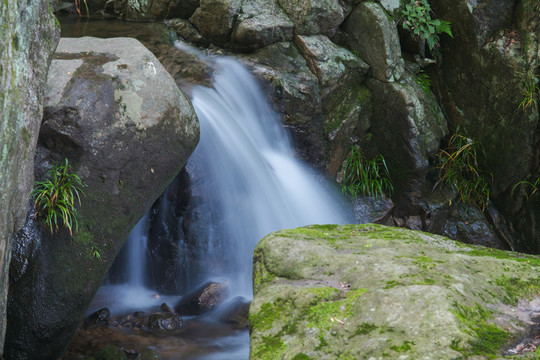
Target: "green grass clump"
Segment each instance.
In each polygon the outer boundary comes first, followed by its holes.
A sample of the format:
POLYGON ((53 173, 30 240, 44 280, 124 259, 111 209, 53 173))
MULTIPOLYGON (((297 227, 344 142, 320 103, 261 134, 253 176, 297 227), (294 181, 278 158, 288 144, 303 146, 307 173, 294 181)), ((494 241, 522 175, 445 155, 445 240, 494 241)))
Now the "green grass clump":
POLYGON ((351 149, 351 155, 347 158, 344 167, 342 190, 345 193, 349 193, 354 199, 360 195, 377 197, 385 195, 392 196, 393 188, 388 168, 385 159, 381 154, 368 161, 358 148, 353 146, 351 149))
POLYGON ((447 148, 440 151, 439 156, 439 165, 436 167, 439 171, 439 178, 434 187, 443 186, 450 188, 452 192, 458 196, 460 201, 466 204, 474 205, 483 210, 487 207, 490 196, 490 187, 486 177, 480 169, 479 162, 481 156, 485 159, 486 155, 483 146, 478 142, 461 134, 458 127, 455 134, 451 137, 447 148))
POLYGON ((537 109, 537 103, 536 98, 538 93, 540 93, 540 88, 539 84, 540 80, 536 76, 532 76, 528 75, 526 80, 524 82, 524 87, 522 93, 523 98, 518 108, 522 108, 523 112, 525 112, 527 108, 531 107, 535 112, 537 109))
POLYGON ((59 230, 60 226, 68 228, 70 235, 73 235, 73 230, 77 231, 78 227, 77 217, 78 215, 75 206, 76 201, 80 204, 80 193, 83 194, 82 189, 84 185, 79 177, 72 172, 67 159, 65 159, 65 163, 61 165, 54 164, 52 169, 46 174, 49 179, 35 183, 31 196, 35 199, 34 204, 36 215, 49 229, 53 233, 59 230))

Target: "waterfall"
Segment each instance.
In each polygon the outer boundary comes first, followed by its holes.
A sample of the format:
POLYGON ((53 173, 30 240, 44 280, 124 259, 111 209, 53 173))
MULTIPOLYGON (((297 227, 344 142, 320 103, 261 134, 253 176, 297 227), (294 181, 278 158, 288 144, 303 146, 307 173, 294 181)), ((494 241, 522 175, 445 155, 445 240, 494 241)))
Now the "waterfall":
POLYGON ((197 233, 198 261, 206 261, 208 265, 192 277, 194 282, 213 277, 222 277, 228 280, 233 294, 251 297, 251 275, 253 250, 259 240, 272 231, 312 224, 345 223, 351 221, 349 215, 330 188, 306 165, 294 158, 291 143, 276 114, 267 102, 252 75, 236 61, 226 58, 219 58, 214 65, 215 74, 213 88, 195 86, 192 92, 192 102, 201 124, 201 141, 187 164, 188 171, 194 178, 193 194, 195 199, 201 199, 198 215, 204 223, 197 226, 203 233, 197 233), (224 268, 212 265, 221 263, 228 264, 224 268))
POLYGON ((117 272, 122 273, 114 282, 124 284, 125 296, 117 296, 117 304, 139 300, 139 306, 154 292, 180 295, 209 280, 227 282, 231 296, 252 297, 251 275, 253 251, 258 241, 273 231, 313 224, 340 224, 353 222, 349 209, 342 203, 339 195, 311 168, 294 157, 291 142, 277 115, 268 103, 253 76, 238 62, 229 58, 218 58, 213 61, 214 75, 213 87, 195 86, 191 89, 192 103, 200 121, 201 137, 198 146, 186 165, 189 181, 175 179, 176 187, 185 188, 188 181, 191 195, 183 216, 175 216, 167 195, 172 193, 171 186, 150 211, 133 230, 115 265, 117 272), (167 266, 166 276, 163 269, 164 253, 169 252, 178 266, 167 266), (141 295, 133 295, 136 289, 141 295))

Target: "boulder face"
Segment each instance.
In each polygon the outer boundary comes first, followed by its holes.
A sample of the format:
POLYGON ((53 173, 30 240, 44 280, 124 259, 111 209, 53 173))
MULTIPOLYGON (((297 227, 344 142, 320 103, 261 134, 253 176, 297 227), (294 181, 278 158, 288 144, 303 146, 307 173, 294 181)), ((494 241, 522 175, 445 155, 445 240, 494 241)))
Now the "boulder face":
POLYGON ((61 39, 51 67, 48 80, 44 115, 35 160, 37 178, 41 180, 52 163, 62 163, 65 158, 86 185, 79 210, 79 229, 71 238, 67 230, 52 234, 36 219, 29 217, 27 225, 16 237, 17 245, 13 254, 14 263, 10 271, 13 280, 10 286, 5 359, 56 359, 64 350, 110 266, 121 248, 130 230, 183 167, 198 141, 199 131, 198 121, 190 103, 157 59, 135 39, 127 38, 101 39, 87 38, 61 39))
POLYGON ((540 174, 539 117, 538 107, 521 108, 527 82, 540 75, 539 37, 540 31, 538 16, 540 5, 537 1, 522 1, 515 5, 515 11, 508 10, 515 1, 478 1, 474 6, 447 0, 438 0, 434 3, 438 16, 452 22, 453 39, 445 39, 441 48, 444 59, 440 71, 443 82, 440 87, 441 104, 451 124, 459 124, 473 138, 484 145, 487 160, 485 166, 493 175, 496 184, 491 190, 492 200, 502 213, 513 221, 517 234, 517 248, 523 251, 540 252, 540 238, 534 225, 540 217, 535 206, 526 199, 525 191, 512 191, 515 185, 521 180, 535 181, 540 174))
POLYGON ((1 205, 0 210, 0 354, 2 354, 6 322, 5 316, 8 285, 8 272, 10 261, 12 235, 23 226, 27 209, 26 205, 33 183, 33 156, 37 140, 43 107, 44 89, 50 60, 59 39, 59 29, 48 6, 48 1, 43 0, 26 3, 15 1, 5 2, 0 11, 0 21, 1 25, 0 40, 3 45, 0 54, 0 139, 0 201, 1 205))
POLYGON ((254 255, 254 298, 250 307, 250 359, 335 359, 339 358, 368 359, 388 358, 411 359, 501 358, 504 352, 513 342, 526 334, 537 321, 532 319, 540 308, 540 258, 459 243, 440 236, 404 229, 371 224, 339 226, 335 225, 313 226, 276 232, 267 236, 257 245, 254 255))

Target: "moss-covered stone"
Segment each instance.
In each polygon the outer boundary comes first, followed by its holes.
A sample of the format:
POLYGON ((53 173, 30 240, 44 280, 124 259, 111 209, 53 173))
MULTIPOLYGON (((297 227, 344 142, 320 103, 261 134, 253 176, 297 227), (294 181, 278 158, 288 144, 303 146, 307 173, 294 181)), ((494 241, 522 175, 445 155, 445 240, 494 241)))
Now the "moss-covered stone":
POLYGON ((533 314, 528 314, 527 320, 519 319, 513 312, 517 303, 540 298, 540 258, 462 244, 443 237, 404 229, 368 224, 364 225, 320 225, 280 231, 266 236, 255 249, 254 270, 255 296, 250 308, 251 359, 292 359, 296 358, 341 359, 399 358, 416 359, 426 358, 451 359, 481 356, 488 358, 501 358, 504 347, 524 333, 533 314))

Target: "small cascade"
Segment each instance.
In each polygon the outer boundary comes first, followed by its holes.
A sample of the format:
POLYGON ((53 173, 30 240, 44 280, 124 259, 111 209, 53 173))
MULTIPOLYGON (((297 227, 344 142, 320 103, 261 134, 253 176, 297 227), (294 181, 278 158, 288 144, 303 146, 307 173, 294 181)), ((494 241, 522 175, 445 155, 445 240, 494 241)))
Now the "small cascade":
POLYGON ((147 287, 159 293, 182 294, 209 280, 227 282, 231 296, 240 295, 250 299, 252 295, 251 278, 253 251, 258 241, 270 232, 312 224, 341 224, 353 221, 348 209, 323 177, 295 158, 289 137, 252 76, 239 62, 228 58, 218 58, 213 61, 214 78, 213 87, 194 86, 191 90, 192 103, 200 121, 201 137, 198 146, 188 162, 183 180, 176 179, 150 211, 134 228, 119 259, 128 272, 120 282, 135 288, 147 287), (169 199, 182 188, 190 186, 190 196, 178 195, 185 203, 180 215, 176 214, 178 205, 169 199), (176 259, 176 266, 162 266, 167 252, 176 259))
POLYGON ((229 285, 233 294, 251 297, 251 275, 253 250, 258 241, 270 232, 312 224, 342 223, 351 222, 347 212, 323 179, 301 162, 294 158, 291 143, 276 114, 267 102, 252 75, 236 61, 226 58, 219 58, 214 65, 214 79, 213 88, 197 86, 192 89, 192 102, 201 124, 201 141, 188 163, 187 169, 192 179, 192 194, 196 212, 194 232, 189 235, 196 237, 198 259, 187 260, 195 262, 206 262, 206 266, 191 277, 194 284, 213 277, 220 277, 230 280, 229 285))

